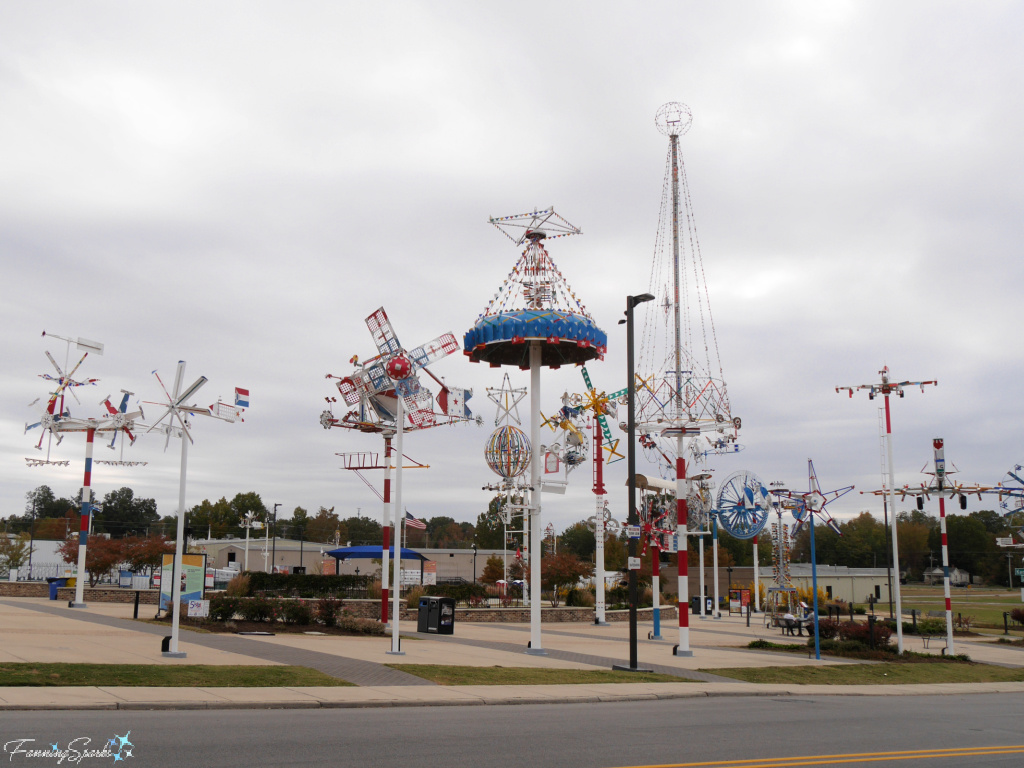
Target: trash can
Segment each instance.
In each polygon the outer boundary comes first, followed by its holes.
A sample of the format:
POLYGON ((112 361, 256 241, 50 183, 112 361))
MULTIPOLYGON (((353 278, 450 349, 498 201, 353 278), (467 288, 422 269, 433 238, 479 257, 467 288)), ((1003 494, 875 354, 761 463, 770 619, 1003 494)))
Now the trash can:
POLYGON ((693 615, 698 615, 701 613, 700 606, 700 599, 701 599, 699 595, 695 595, 690 598, 691 611, 693 615))
POLYGON ((67 580, 64 578, 60 578, 48 577, 47 580, 49 584, 49 600, 57 600, 57 590, 65 586, 67 580))
POLYGON ((424 633, 447 634, 453 634, 454 622, 455 600, 447 597, 425 596, 420 598, 418 610, 418 623, 417 630, 424 633))

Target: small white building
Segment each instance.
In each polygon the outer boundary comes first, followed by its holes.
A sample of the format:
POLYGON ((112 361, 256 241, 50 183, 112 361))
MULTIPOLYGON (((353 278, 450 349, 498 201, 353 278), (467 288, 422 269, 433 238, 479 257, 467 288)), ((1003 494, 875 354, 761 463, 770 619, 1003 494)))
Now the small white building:
MULTIPOLYGON (((970 574, 963 570, 956 567, 951 567, 949 571, 950 581, 951 586, 966 586, 971 583, 970 574)), ((944 573, 942 567, 937 567, 927 571, 923 575, 923 582, 930 585, 935 584, 942 584, 944 579, 944 573)))
MULTIPOLYGON (((852 568, 844 566, 817 565, 817 581, 819 589, 830 599, 859 604, 866 604, 872 597, 876 603, 888 602, 890 598, 886 568, 852 568)), ((802 589, 810 589, 812 585, 812 566, 808 563, 791 563, 790 571, 794 585, 802 589)), ((897 574, 893 571, 892 577, 897 579, 897 574)))

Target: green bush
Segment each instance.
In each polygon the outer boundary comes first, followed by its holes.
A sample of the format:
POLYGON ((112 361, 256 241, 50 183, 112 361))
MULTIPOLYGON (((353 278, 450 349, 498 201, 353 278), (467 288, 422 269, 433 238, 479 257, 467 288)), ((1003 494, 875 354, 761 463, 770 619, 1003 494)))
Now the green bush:
POLYGON ((306 626, 312 623, 313 613, 311 606, 305 601, 300 599, 298 600, 284 600, 281 604, 281 616, 284 623, 302 626, 306 626))
POLYGON ((238 611, 241 598, 225 595, 216 595, 211 598, 210 603, 210 618, 216 621, 228 621, 232 620, 238 611))
POLYGON ((1024 624, 1024 608, 1015 608, 1010 611, 1010 618, 1015 622, 1020 624, 1024 624))
POLYGON ((317 601, 314 610, 316 620, 327 627, 333 627, 337 625, 339 615, 343 606, 343 602, 338 599, 328 597, 324 597, 317 601))
POLYGON ((946 620, 937 618, 926 618, 918 621, 918 634, 923 635, 944 635, 946 631, 946 620))
POLYGON ((593 607, 595 604, 595 595, 587 589, 573 588, 566 593, 565 604, 568 607, 593 607))
POLYGON ((348 596, 353 593, 363 593, 369 583, 374 577, 367 575, 328 575, 306 574, 270 574, 262 572, 248 572, 250 594, 265 592, 276 592, 288 594, 299 594, 312 596, 341 595, 348 596))
POLYGON ((261 596, 256 597, 239 598, 238 612, 245 621, 261 622, 272 621, 276 620, 279 612, 277 602, 261 596))

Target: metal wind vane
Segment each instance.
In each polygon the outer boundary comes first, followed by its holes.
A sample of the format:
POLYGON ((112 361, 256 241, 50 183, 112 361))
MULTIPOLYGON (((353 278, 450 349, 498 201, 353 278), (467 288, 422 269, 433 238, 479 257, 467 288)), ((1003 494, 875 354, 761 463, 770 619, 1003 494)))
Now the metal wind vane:
MULTIPOLYGON (((172 390, 168 391, 157 370, 153 372, 167 400, 161 402, 151 402, 165 409, 147 430, 162 432, 167 436, 165 451, 172 435, 181 438, 181 457, 179 479, 179 498, 174 573, 181 574, 184 539, 185 506, 188 445, 194 442, 191 432, 190 417, 201 416, 229 422, 241 421, 243 410, 249 405, 248 390, 236 388, 234 404, 223 403, 220 398, 211 406, 202 406, 189 402, 208 381, 207 377, 201 376, 188 386, 183 388, 186 361, 179 361, 172 390)), ((171 586, 172 630, 169 649, 163 655, 181 659, 187 655, 178 649, 180 613, 181 578, 174 577, 171 586)))

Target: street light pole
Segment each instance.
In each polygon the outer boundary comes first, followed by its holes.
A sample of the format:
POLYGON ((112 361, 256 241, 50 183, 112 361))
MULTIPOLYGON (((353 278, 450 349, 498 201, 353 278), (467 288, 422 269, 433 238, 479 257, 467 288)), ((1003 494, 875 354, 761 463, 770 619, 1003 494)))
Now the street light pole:
MULTIPOLYGON (((639 525, 636 503, 636 463, 635 450, 636 434, 635 411, 635 377, 633 312, 635 305, 655 299, 652 294, 647 293, 634 296, 627 296, 625 319, 618 322, 626 325, 627 345, 627 424, 628 442, 627 446, 628 502, 628 513, 627 524, 632 527, 639 525)), ((630 652, 629 667, 614 664, 613 668, 629 671, 648 671, 638 669, 637 636, 637 610, 638 596, 637 573, 638 568, 637 547, 638 539, 630 535, 628 545, 629 638, 630 652)))

